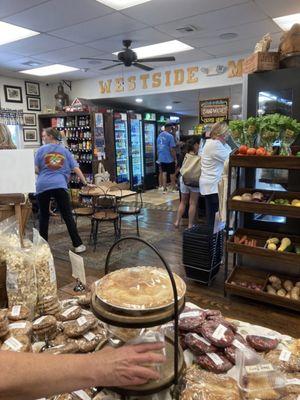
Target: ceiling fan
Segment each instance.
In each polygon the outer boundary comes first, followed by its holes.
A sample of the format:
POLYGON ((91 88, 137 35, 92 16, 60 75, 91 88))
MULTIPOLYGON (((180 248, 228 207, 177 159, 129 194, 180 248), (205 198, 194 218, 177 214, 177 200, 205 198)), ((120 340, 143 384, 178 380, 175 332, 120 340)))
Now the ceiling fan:
POLYGON ((130 47, 133 41, 129 40, 123 40, 124 51, 119 52, 117 56, 119 60, 108 59, 96 58, 84 57, 80 59, 89 60, 110 61, 116 63, 105 67, 99 70, 107 70, 123 64, 127 67, 134 66, 141 69, 148 71, 150 71, 154 69, 142 63, 145 62, 156 62, 175 61, 175 56, 159 57, 150 57, 146 58, 138 59, 137 55, 130 47))

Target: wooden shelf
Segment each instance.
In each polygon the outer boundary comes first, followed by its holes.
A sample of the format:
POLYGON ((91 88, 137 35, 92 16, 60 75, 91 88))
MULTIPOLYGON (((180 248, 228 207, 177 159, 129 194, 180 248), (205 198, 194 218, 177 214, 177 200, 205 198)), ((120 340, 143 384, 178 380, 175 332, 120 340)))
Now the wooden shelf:
POLYGON ((39 118, 54 118, 59 117, 57 118, 64 117, 81 116, 88 116, 92 114, 89 112, 83 112, 77 111, 75 112, 56 112, 43 114, 39 114, 39 118))
POLYGON ((254 168, 281 169, 295 169, 300 170, 300 157, 294 156, 257 156, 237 155, 237 151, 230 156, 230 165, 234 167, 254 168))
POLYGON ((280 234, 272 232, 267 232, 248 229, 243 228, 239 228, 234 235, 241 237, 247 235, 248 238, 257 240, 257 247, 251 247, 243 244, 233 243, 233 235, 226 245, 228 252, 258 256, 265 257, 269 259, 275 259, 280 260, 283 264, 286 263, 292 264, 299 267, 300 265, 300 255, 295 253, 289 252, 281 252, 270 250, 264 247, 266 240, 272 237, 278 237, 280 240, 284 237, 289 237, 294 245, 300 245, 300 237, 298 236, 280 234))
POLYGON ((300 192, 285 192, 275 191, 261 190, 245 188, 239 188, 231 196, 228 201, 228 208, 231 210, 240 211, 250 213, 255 213, 268 215, 283 216, 293 218, 300 218, 300 207, 283 205, 274 204, 270 204, 270 201, 275 199, 282 198, 289 199, 290 201, 294 199, 300 199, 300 192), (264 202, 246 201, 232 200, 233 197, 237 195, 241 195, 244 193, 253 193, 258 191, 264 194, 267 200, 264 202))
MULTIPOLYGON (((225 283, 225 288, 227 293, 232 294, 251 299, 271 304, 290 309, 297 311, 300 311, 300 300, 294 300, 279 296, 270 294, 264 291, 260 291, 242 287, 231 283, 231 282, 244 281, 260 284, 266 286, 268 277, 271 274, 267 271, 249 268, 245 266, 236 266, 229 277, 225 283)), ((285 279, 289 279, 289 277, 283 276, 279 274, 275 274, 280 278, 285 279)), ((295 281, 297 279, 291 279, 295 281)))

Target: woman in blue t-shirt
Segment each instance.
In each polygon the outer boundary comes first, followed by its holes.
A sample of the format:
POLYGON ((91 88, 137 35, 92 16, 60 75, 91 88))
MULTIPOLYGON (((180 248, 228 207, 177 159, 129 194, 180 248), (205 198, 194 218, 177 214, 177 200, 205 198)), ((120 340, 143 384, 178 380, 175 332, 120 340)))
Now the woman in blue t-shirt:
POLYGON ((72 171, 80 178, 82 184, 87 185, 86 180, 77 163, 70 151, 61 145, 61 133, 57 130, 52 128, 48 128, 42 131, 42 138, 44 145, 37 150, 35 157, 35 168, 38 175, 36 185, 36 190, 39 207, 39 230, 42 237, 48 241, 49 209, 50 198, 54 198, 57 203, 63 219, 64 219, 76 253, 83 253, 86 249, 78 233, 76 225, 73 216, 68 191, 68 182, 72 171))

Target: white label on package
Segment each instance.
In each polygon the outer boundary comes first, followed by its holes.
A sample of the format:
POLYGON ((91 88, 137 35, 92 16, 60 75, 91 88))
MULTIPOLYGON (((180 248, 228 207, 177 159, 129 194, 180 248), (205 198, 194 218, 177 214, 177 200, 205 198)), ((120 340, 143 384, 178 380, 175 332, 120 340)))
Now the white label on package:
POLYGON ((49 265, 50 281, 51 283, 56 282, 56 273, 55 269, 54 262, 52 255, 51 254, 51 258, 49 260, 48 266, 49 265))
POLYGON ((267 363, 265 364, 253 365, 249 366, 245 366, 245 369, 248 374, 253 374, 269 372, 273 372, 274 370, 274 368, 272 364, 267 363))
POLYGON ((39 318, 33 322, 33 325, 36 325, 42 322, 46 317, 47 316, 43 316, 39 318))
POLYGON ((199 334, 192 333, 192 335, 195 339, 199 340, 208 346, 211 346, 211 343, 209 342, 204 338, 198 335, 199 334))
POLYGON ((188 318, 194 318, 199 316, 200 314, 200 310, 193 310, 195 311, 190 311, 182 313, 179 317, 179 319, 188 318))
POLYGON ((20 315, 21 307, 20 305, 17 305, 12 307, 11 315, 15 317, 18 317, 20 315))
POLYGON ((81 317, 77 319, 77 322, 79 326, 81 326, 85 324, 86 322, 87 324, 87 319, 85 317, 81 317))
POLYGON ((265 334, 259 334, 261 335, 257 335, 260 337, 272 340, 276 340, 277 339, 276 336, 269 334, 271 335, 265 334))
POLYGON ((86 340, 91 341, 96 338, 96 336, 93 332, 89 332, 83 335, 85 339, 88 339, 86 340))
POLYGON ((83 400, 91 400, 91 398, 86 392, 82 390, 79 390, 72 393, 74 394, 78 397, 83 400))
POLYGON ((74 306, 72 307, 67 309, 61 314, 66 317, 67 317, 67 316, 78 308, 78 306, 74 306))
POLYGON ((232 342, 232 345, 241 350, 243 350, 247 347, 245 345, 238 340, 237 339, 233 339, 235 340, 232 342))
POLYGON ((290 358, 292 353, 289 351, 284 349, 284 350, 281 351, 279 358, 280 361, 288 362, 290 358))
POLYGON ((10 324, 9 325, 9 329, 24 329, 26 326, 26 322, 18 322, 10 324))
POLYGON ((207 353, 207 355, 215 364, 215 365, 219 366, 217 365, 221 365, 223 364, 223 360, 215 353, 207 353))
POLYGON ((72 274, 73 278, 78 279, 85 285, 86 285, 86 279, 84 263, 83 257, 79 256, 79 255, 74 253, 71 251, 69 251, 69 255, 72 267, 72 274))
POLYGON ((212 335, 213 338, 217 340, 219 340, 224 337, 225 331, 226 333, 227 328, 221 324, 220 324, 215 330, 213 334, 212 335))
POLYGON ((294 378, 292 379, 287 379, 287 385, 300 385, 300 379, 294 378))
POLYGON ((11 337, 5 341, 4 344, 5 344, 13 350, 15 351, 19 351, 22 347, 22 344, 16 339, 12 337, 11 337))
POLYGON ((81 314, 84 315, 93 315, 93 313, 87 310, 81 310, 81 314))

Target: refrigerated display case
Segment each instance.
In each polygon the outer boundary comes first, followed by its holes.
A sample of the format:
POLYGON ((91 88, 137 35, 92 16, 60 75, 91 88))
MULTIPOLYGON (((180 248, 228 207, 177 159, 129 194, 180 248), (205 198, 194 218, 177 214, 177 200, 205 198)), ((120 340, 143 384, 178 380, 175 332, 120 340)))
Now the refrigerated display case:
POLYGON ((143 184, 144 180, 144 158, 143 141, 142 118, 142 114, 129 114, 129 121, 130 143, 131 154, 130 159, 131 183, 131 188, 133 189, 143 184))
POLYGON ((116 183, 130 183, 129 155, 128 129, 127 122, 127 113, 114 113, 114 124, 115 144, 116 166, 116 183))
POLYGON ((156 187, 156 115, 152 113, 146 113, 144 119, 144 141, 145 173, 145 178, 144 183, 145 189, 150 189, 156 187))

